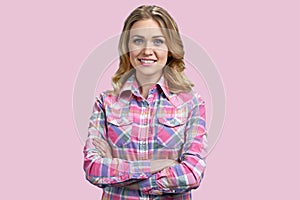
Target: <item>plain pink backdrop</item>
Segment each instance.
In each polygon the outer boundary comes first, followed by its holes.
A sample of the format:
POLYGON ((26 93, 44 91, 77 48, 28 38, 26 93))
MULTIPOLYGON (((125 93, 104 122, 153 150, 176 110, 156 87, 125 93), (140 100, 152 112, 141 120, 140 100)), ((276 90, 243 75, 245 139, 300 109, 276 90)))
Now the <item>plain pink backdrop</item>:
POLYGON ((300 114, 300 81, 299 61, 300 47, 300 1, 279 1, 263 0, 241 1, 236 0, 220 1, 110 1, 103 3, 99 1, 29 1, 0 2, 0 51, 1 59, 0 80, 1 102, 0 106, 1 124, 1 188, 0 199, 71 199, 75 200, 84 199, 93 200, 100 199, 100 190, 85 180, 82 166, 83 160, 82 145, 75 128, 72 110, 72 93, 77 74, 83 61, 93 48, 108 38, 121 32, 123 20, 133 9, 142 4, 157 4, 168 10, 178 23, 181 31, 203 45, 218 67, 223 79, 227 96, 227 112, 225 124, 220 141, 208 158, 207 170, 201 187, 193 192, 194 199, 199 200, 231 199, 236 200, 270 199, 275 200, 284 199, 295 200, 300 198, 300 157, 299 152, 300 114))

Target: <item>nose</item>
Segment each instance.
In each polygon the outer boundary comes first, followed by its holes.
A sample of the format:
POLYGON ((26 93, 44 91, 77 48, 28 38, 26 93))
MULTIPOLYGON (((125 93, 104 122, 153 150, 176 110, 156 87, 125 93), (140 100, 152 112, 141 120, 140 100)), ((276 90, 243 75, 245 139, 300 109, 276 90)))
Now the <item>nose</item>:
POLYGON ((147 55, 153 55, 153 50, 150 48, 145 48, 144 50, 144 54, 147 55))
POLYGON ((151 45, 150 45, 148 41, 145 45, 144 50, 143 48, 143 53, 146 55, 153 55, 153 49, 151 45))

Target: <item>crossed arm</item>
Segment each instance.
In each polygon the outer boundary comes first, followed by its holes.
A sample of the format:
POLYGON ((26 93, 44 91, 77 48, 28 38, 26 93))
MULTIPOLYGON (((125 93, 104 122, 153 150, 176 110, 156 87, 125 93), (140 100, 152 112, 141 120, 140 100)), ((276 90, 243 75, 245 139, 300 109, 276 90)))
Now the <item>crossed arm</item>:
POLYGON ((105 124, 105 115, 103 111, 102 103, 100 99, 95 104, 94 111, 90 120, 89 135, 84 148, 84 169, 86 173, 87 180, 99 187, 113 186, 116 187, 125 187, 131 189, 139 190, 144 194, 162 195, 164 193, 182 193, 198 187, 202 179, 206 165, 204 154, 205 154, 205 146, 207 142, 205 127, 205 108, 203 103, 196 104, 189 115, 187 122, 185 133, 186 140, 182 148, 182 152, 178 161, 165 159, 159 160, 147 160, 129 161, 113 157, 109 146, 106 141, 105 124))
MULTIPOLYGON (((150 163, 150 169, 151 174, 154 174, 166 168, 171 167, 177 164, 178 164, 178 162, 174 160, 168 159, 160 159, 158 160, 151 160, 150 163)), ((112 159, 113 158, 111 148, 107 142, 105 140, 97 138, 94 138, 92 143, 96 148, 98 150, 101 157, 112 159)), ((132 184, 124 186, 123 187, 134 190, 139 190, 139 184, 137 183, 132 183, 132 184)))

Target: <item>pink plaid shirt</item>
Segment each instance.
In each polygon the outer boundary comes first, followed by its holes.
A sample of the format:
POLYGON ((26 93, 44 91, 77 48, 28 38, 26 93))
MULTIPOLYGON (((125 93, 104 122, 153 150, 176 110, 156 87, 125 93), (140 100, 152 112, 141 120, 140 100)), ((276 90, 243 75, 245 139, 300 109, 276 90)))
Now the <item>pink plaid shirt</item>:
POLYGON ((174 94, 169 91, 162 76, 158 83, 152 86, 147 99, 143 98, 140 93, 138 88, 138 84, 133 73, 124 84, 118 96, 116 96, 108 92, 102 93, 96 100, 90 122, 88 133, 88 137, 84 149, 84 168, 87 180, 97 186, 103 188, 103 194, 102 199, 124 200, 149 199, 170 199, 187 200, 191 199, 191 190, 198 187, 203 177, 204 170, 206 165, 204 157, 205 149, 207 143, 205 123, 205 105, 203 99, 198 95, 193 92, 174 94), (156 159, 170 159, 177 160, 179 164, 165 169, 154 174, 150 174, 150 160, 156 159), (112 151, 113 159, 105 158, 101 157, 98 151, 92 143, 92 138, 101 138, 106 140, 110 144, 112 151), (139 183, 140 190, 130 190, 122 187, 133 183, 139 183))

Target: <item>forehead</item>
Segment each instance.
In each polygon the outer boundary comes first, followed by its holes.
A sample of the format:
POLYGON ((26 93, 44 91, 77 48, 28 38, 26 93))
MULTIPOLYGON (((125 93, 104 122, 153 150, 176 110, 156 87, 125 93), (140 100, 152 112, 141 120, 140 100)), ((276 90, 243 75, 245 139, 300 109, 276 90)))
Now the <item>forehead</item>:
POLYGON ((137 35, 145 37, 161 35, 163 35, 163 34, 160 27, 158 23, 152 19, 148 19, 146 20, 140 20, 134 23, 130 30, 130 36, 137 35))

